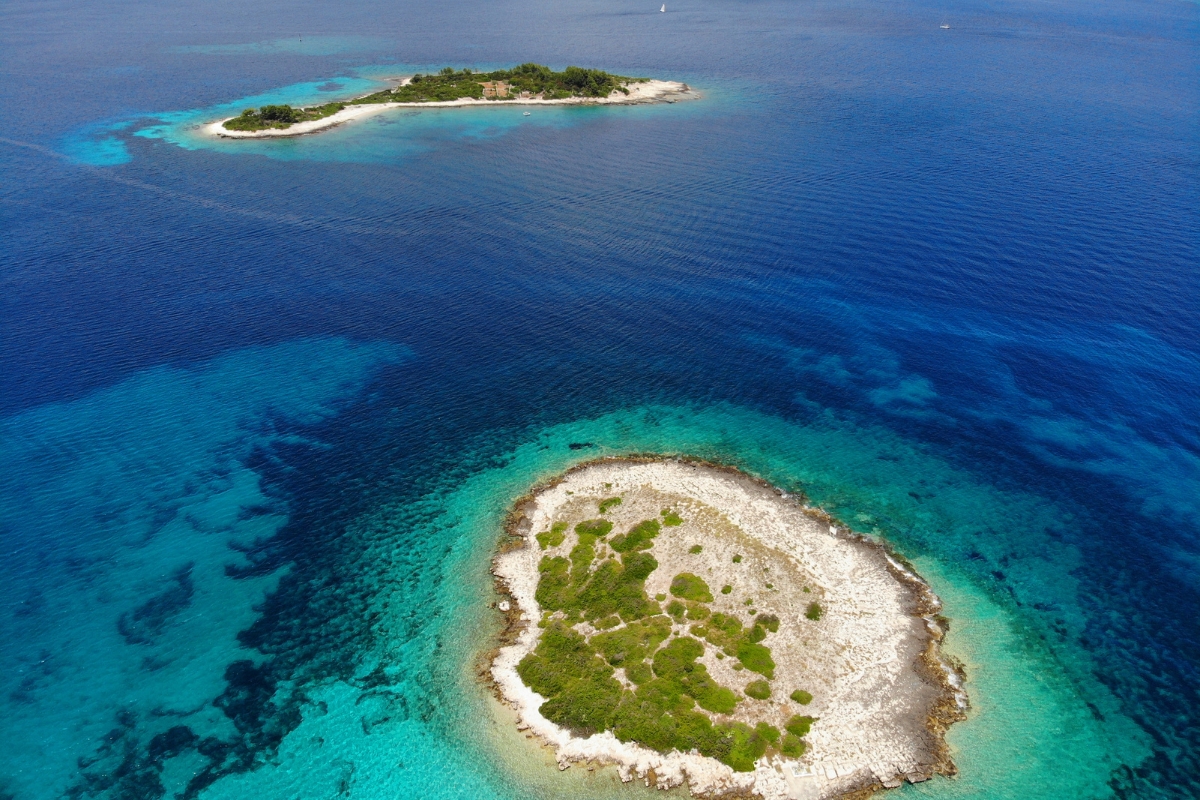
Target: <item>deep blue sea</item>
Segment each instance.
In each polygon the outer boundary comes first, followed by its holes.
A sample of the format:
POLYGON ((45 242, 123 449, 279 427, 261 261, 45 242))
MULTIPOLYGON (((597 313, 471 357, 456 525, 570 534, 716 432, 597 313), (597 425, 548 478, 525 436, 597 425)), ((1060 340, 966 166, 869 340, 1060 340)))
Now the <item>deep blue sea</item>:
POLYGON ((635 451, 681 454, 731 463, 809 498, 858 530, 885 538, 914 562, 946 602, 948 650, 966 665, 972 712, 949 736, 961 774, 896 791, 900 798, 1197 798, 1200 786, 1200 4, 1169 0, 842 0, 667 0, 631 0, 282 3, 7 0, 0 20, 0 799, 650 798, 606 771, 567 770, 519 734, 474 676, 497 628, 488 564, 507 507, 533 484, 584 460, 635 451), (261 142, 212 141, 197 126, 262 102, 313 102, 366 92, 384 77, 447 66, 498 67, 528 61, 687 81, 703 100, 647 107, 395 110, 309 138, 261 142))

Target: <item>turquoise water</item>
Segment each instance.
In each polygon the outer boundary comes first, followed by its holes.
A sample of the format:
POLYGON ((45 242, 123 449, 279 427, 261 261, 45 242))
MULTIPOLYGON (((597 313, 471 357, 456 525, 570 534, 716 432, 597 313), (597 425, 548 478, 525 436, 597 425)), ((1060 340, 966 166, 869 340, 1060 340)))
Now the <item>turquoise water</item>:
POLYGON ((1200 503, 1200 228, 1197 224, 1196 4, 699 3, 664 13, 630 4, 251 7, 184 2, 154 9, 106 0, 88 8, 11 4, 0 10, 4 100, 0 344, 0 798, 644 797, 606 771, 567 770, 520 735, 475 676, 497 626, 488 566, 506 509, 533 484, 597 456, 653 451, 724 461, 806 496, 858 530, 886 538, 931 580, 952 622, 946 648, 966 664, 972 711, 948 736, 961 774, 898 790, 898 797, 1173 798, 1200 794, 1200 503), (316 102, 369 91, 389 76, 446 65, 488 67, 533 60, 688 81, 704 100, 652 107, 393 111, 296 141, 230 142, 202 137, 197 126, 266 102, 316 102))

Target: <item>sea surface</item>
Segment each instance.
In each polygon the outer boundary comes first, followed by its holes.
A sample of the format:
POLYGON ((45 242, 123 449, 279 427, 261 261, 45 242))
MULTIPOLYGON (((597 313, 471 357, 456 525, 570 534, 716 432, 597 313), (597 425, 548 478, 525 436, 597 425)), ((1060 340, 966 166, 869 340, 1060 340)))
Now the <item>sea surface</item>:
POLYGON ((520 735, 475 676, 498 625, 488 565, 507 508, 533 484, 588 459, 633 452, 679 454, 737 465, 817 504, 910 557, 945 601, 950 652, 965 664, 972 710, 948 735, 961 773, 896 791, 897 798, 1198 798, 1200 784, 1200 4, 1170 1, 672 0, 630 0, 281 3, 7 0, 0 20, 0 798, 365 798, 651 798, 606 770, 558 772, 550 756, 520 735), (212 141, 197 126, 266 102, 314 102, 366 92, 388 77, 445 66, 489 68, 530 61, 687 81, 703 100, 647 107, 395 110, 312 137, 266 142, 212 141))

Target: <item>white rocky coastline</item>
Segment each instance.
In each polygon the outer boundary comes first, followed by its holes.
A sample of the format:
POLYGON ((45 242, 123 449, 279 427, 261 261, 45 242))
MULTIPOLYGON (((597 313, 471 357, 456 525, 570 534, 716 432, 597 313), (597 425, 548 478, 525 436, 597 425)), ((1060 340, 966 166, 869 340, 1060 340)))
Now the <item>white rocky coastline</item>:
MULTIPOLYGON (((315 120, 294 123, 286 128, 274 128, 255 131, 238 131, 225 128, 224 124, 235 117, 226 118, 203 126, 203 131, 209 135, 231 139, 285 138, 311 134, 397 108, 452 108, 510 106, 621 105, 672 102, 677 100, 696 99, 700 96, 685 83, 659 80, 648 80, 627 84, 628 95, 616 91, 605 97, 590 98, 576 97, 557 99, 523 98, 489 99, 464 98, 450 101, 381 103, 365 105, 350 105, 330 116, 315 120)), ((396 85, 403 85, 411 79, 407 77, 398 81, 396 85)))
MULTIPOLYGON (((967 707, 958 672, 936 655, 943 632, 934 616, 941 604, 922 580, 878 545, 833 529, 827 518, 742 473, 701 464, 660 460, 611 460, 582 465, 523 501, 515 510, 509 532, 525 541, 497 555, 493 568, 510 623, 510 637, 491 663, 491 677, 502 700, 515 709, 519 727, 553 749, 562 770, 574 763, 614 765, 624 781, 639 779, 663 789, 686 784, 693 795, 752 794, 771 800, 790 798, 832 798, 955 772, 940 732, 967 707), (806 712, 820 719, 807 737, 808 749, 800 758, 761 758, 753 772, 736 772, 717 760, 692 753, 661 753, 619 740, 608 731, 582 739, 548 720, 537 711, 544 699, 527 687, 516 672, 517 664, 538 645, 541 611, 535 598, 543 552, 533 537, 572 509, 617 494, 627 498, 619 514, 611 514, 619 529, 637 517, 639 499, 646 508, 668 501, 699 527, 674 529, 704 543, 706 558, 727 558, 730 551, 746 552, 745 590, 759 596, 758 608, 778 615, 783 625, 771 643, 783 684, 811 686, 815 698, 806 712), (825 612, 818 624, 803 620, 803 604, 818 595, 825 612), (799 596, 797 580, 812 585, 816 594, 799 596), (778 585, 762 583, 764 572, 778 585)), ((658 542, 654 554, 664 566, 647 580, 647 592, 663 591, 682 558, 658 542)), ((730 684, 729 662, 701 659, 716 678, 730 684)), ((739 593, 715 603, 743 602, 739 593)))

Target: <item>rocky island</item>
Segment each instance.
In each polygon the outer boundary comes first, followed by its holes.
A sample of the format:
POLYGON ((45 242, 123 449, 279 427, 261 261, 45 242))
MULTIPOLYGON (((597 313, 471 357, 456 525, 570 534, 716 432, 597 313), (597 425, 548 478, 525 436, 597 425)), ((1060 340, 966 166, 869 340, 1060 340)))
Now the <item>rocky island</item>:
POLYGON ((580 762, 616 766, 622 780, 639 779, 663 789, 686 783, 694 796, 760 796, 766 800, 857 796, 955 771, 943 734, 968 706, 960 671, 938 653, 944 630, 938 598, 911 568, 874 540, 852 534, 826 515, 743 473, 703 463, 650 458, 605 460, 582 465, 519 501, 509 518, 507 540, 492 564, 508 625, 488 675, 501 699, 516 710, 519 728, 554 749, 561 769, 580 762))
POLYGON ((394 87, 348 100, 311 106, 270 105, 246 109, 241 114, 206 126, 209 133, 226 138, 261 138, 294 136, 312 133, 391 108, 423 106, 430 107, 457 107, 484 104, 515 105, 610 104, 670 102, 698 96, 684 83, 612 75, 601 70, 571 66, 559 73, 536 63, 526 63, 510 69, 484 73, 447 67, 434 74, 418 74, 397 79, 394 87))

